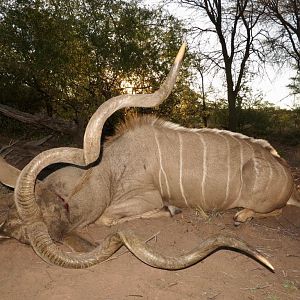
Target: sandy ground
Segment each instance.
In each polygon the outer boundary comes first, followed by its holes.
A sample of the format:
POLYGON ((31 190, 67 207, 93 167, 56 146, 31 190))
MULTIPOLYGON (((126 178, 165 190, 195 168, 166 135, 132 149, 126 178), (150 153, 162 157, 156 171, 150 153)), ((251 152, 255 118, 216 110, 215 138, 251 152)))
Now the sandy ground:
POLYGON ((207 220, 198 215, 196 211, 187 210, 173 218, 164 218, 153 220, 137 220, 117 227, 107 228, 101 226, 91 225, 81 232, 87 237, 99 243, 107 234, 121 228, 129 228, 135 231, 144 240, 151 238, 148 242, 163 253, 171 255, 181 254, 193 248, 202 240, 215 233, 231 233, 245 240, 266 256, 275 267, 275 274, 248 256, 237 252, 226 250, 220 250, 194 266, 184 270, 176 271, 168 271, 152 268, 141 262, 123 247, 110 260, 91 268, 83 270, 77 270, 65 269, 47 264, 38 257, 29 246, 24 245, 14 240, 8 240, 0 244, 0 259, 1 263, 0 274, 0 299, 136 299, 237 299, 267 299, 271 300, 286 299, 300 299, 300 208, 289 206, 284 209, 281 216, 255 220, 237 227, 234 226, 232 218, 236 210, 230 211, 220 214, 210 215, 207 220))
MULTIPOLYGON (((71 270, 49 265, 36 256, 30 247, 11 240, 1 244, 0 250, 1 266, 0 277, 1 299, 179 299, 293 299, 300 299, 300 209, 291 207, 285 208, 282 216, 258 220, 253 220, 249 223, 235 228, 232 221, 233 211, 216 216, 212 216, 207 220, 203 220, 192 211, 186 211, 172 219, 140 220, 122 225, 122 227, 131 228, 145 240, 154 236, 148 243, 156 247, 164 253, 174 255, 183 253, 193 248, 198 242, 214 233, 230 232, 242 238, 254 246, 266 256, 275 267, 275 274, 252 259, 242 254, 227 250, 218 251, 201 262, 190 268, 178 271, 167 271, 152 268, 142 263, 124 248, 121 248, 114 258, 97 266, 84 270, 71 270)), ((90 225, 83 233, 94 240, 100 242, 103 236, 117 229, 90 225)))

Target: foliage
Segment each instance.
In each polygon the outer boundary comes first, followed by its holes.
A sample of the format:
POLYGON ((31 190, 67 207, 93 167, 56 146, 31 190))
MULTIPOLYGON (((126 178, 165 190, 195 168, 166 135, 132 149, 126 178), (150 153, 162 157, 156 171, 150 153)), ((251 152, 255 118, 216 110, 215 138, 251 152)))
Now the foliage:
MULTIPOLYGON (((45 1, 31 0, 5 0, 1 2, 0 37, 0 54, 3 59, 0 62, 0 102, 31 113, 42 113, 51 116, 55 115, 84 125, 89 117, 102 102, 116 95, 129 92, 139 93, 151 92, 159 86, 168 71, 181 43, 184 28, 177 19, 161 10, 153 10, 143 7, 139 1, 124 1, 120 0, 106 1, 87 0, 83 1, 73 0, 67 2, 60 0, 45 1)), ((180 102, 183 90, 187 97, 192 93, 186 81, 189 69, 185 67, 182 72, 181 80, 178 84, 179 92, 174 92, 169 105, 180 102)))
MULTIPOLYGON (((60 0, 1 0, 0 5, 0 102, 25 112, 62 118, 77 123, 80 129, 84 129, 87 120, 100 104, 113 96, 125 93, 147 93, 156 90, 165 77, 181 43, 182 37, 186 30, 181 22, 161 9, 150 9, 143 6, 141 1, 111 0, 113 1, 79 0, 64 1, 60 0)), ((231 60, 226 62, 231 69, 231 75, 227 78, 235 97, 235 112, 238 117, 237 130, 256 136, 268 136, 280 134, 290 140, 299 140, 300 112, 296 107, 293 111, 281 110, 263 101, 261 95, 253 93, 247 83, 252 80, 249 69, 250 55, 228 44, 228 54, 222 57, 231 60), (239 67, 243 67, 243 71, 239 74, 239 67), (248 55, 243 60, 243 53, 248 55)), ((228 99, 208 99, 209 89, 204 89, 203 78, 210 67, 204 66, 205 56, 189 51, 186 57, 179 81, 169 99, 159 107, 154 109, 139 109, 140 112, 153 113, 187 127, 202 127, 207 121, 210 127, 228 128, 228 99), (200 78, 195 75, 195 70, 201 72, 202 84, 194 83, 200 78), (199 93, 193 90, 196 86, 200 86, 199 93)), ((223 38, 233 37, 235 43, 242 45, 246 40, 238 42, 244 29, 241 28, 232 36, 229 16, 233 16, 233 6, 229 5, 225 13, 223 38)), ((29 127, 18 126, 17 121, 11 122, 6 118, 1 117, 0 126, 17 134, 25 134, 29 127)), ((108 126, 113 127, 123 113, 121 112, 109 120, 108 126)), ((299 93, 299 77, 295 77, 293 88, 295 93, 299 93)), ((238 22, 251 16, 234 15, 238 22)), ((249 49, 254 53, 254 43, 249 49)), ((215 57, 214 63, 221 64, 215 57)), ((77 132, 80 137, 83 132, 77 132)))
POLYGON ((292 92, 292 94, 296 97, 300 97, 300 70, 296 75, 296 76, 291 78, 291 82, 288 86, 292 92))

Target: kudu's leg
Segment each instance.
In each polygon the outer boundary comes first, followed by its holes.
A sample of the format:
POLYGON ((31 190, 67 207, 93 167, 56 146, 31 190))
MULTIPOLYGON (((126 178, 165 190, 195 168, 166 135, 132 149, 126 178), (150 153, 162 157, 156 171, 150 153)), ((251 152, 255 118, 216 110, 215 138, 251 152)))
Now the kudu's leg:
POLYGON ((268 213, 258 213, 253 210, 245 208, 246 209, 244 209, 240 211, 235 214, 234 219, 237 223, 243 223, 249 221, 254 218, 264 218, 272 216, 276 216, 281 215, 282 211, 282 209, 277 209, 268 213))
POLYGON ((171 217, 180 212, 182 211, 176 207, 176 210, 167 206, 162 207, 164 208, 148 211, 142 214, 119 218, 120 219, 104 216, 100 217, 99 221, 97 221, 97 224, 101 223, 107 226, 111 226, 138 219, 149 219, 165 217, 171 217))
POLYGON ((95 222, 98 224, 103 224, 107 226, 110 226, 133 220, 140 219, 144 219, 164 217, 170 217, 181 212, 181 210, 174 206, 170 205, 164 205, 161 196, 159 192, 155 190, 152 190, 141 195, 137 195, 130 198, 126 200, 122 200, 109 206, 99 219, 95 222))
POLYGON ((239 202, 236 206, 245 208, 234 215, 234 220, 238 223, 243 223, 252 219, 253 218, 263 218, 271 216, 276 216, 282 213, 282 207, 285 205, 290 196, 292 185, 284 166, 277 162, 273 164, 266 159, 258 157, 254 157, 247 162, 243 167, 242 174, 242 180, 243 184, 239 202))

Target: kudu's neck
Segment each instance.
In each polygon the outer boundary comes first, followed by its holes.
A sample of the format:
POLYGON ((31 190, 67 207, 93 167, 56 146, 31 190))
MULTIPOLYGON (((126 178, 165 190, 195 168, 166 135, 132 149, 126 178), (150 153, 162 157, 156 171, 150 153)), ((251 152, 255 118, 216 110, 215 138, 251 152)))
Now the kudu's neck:
POLYGON ((109 205, 111 196, 110 193, 109 165, 107 161, 103 159, 99 164, 86 170, 72 166, 63 168, 50 175, 44 184, 49 188, 61 199, 69 217, 70 227, 68 231, 72 230, 74 228, 84 226, 93 222, 100 217, 104 210, 109 205))

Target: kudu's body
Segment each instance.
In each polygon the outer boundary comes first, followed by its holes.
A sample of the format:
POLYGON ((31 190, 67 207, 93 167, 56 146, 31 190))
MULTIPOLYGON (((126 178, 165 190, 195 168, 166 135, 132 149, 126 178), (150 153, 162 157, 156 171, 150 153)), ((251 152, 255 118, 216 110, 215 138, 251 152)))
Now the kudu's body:
MULTIPOLYGON (((240 134, 212 129, 189 129, 152 117, 146 116, 129 120, 122 128, 119 133, 104 145, 101 162, 86 170, 73 166, 66 166, 54 172, 37 185, 36 193, 43 206, 44 215, 53 210, 58 216, 54 217, 54 213, 50 214, 48 224, 52 236, 58 238, 75 229, 94 222, 110 225, 136 218, 147 218, 173 214, 166 207, 184 207, 197 208, 205 211, 224 210, 236 207, 244 208, 246 219, 241 218, 243 210, 237 216, 242 222, 251 217, 251 213, 269 213, 284 206, 293 195, 294 183, 289 169, 270 144, 263 140, 256 140, 240 134), (57 209, 48 208, 55 204, 57 209), (56 222, 59 215, 60 222, 56 222)), ((15 237, 21 236, 20 232, 14 232, 15 237)))
MULTIPOLYGON (((193 254, 179 261, 174 258, 161 257, 140 243, 132 233, 118 233, 106 239, 104 245, 84 255, 65 253, 56 247, 51 239, 58 240, 68 232, 94 222, 111 225, 136 218, 148 218, 175 214, 177 208, 185 207, 198 208, 204 211, 229 209, 235 207, 241 207, 245 209, 236 215, 236 220, 242 222, 250 218, 256 213, 262 214, 269 213, 282 207, 291 199, 295 198, 296 192, 290 171, 283 160, 269 143, 263 140, 257 140, 235 133, 211 129, 188 129, 151 117, 133 118, 121 126, 118 133, 105 144, 100 158, 99 137, 95 137, 95 133, 99 133, 105 120, 113 111, 126 106, 152 106, 162 101, 170 91, 170 81, 174 84, 178 67, 183 55, 182 49, 167 80, 156 94, 128 96, 123 104, 123 98, 112 99, 99 108, 88 124, 85 136, 84 149, 64 148, 55 149, 44 152, 31 161, 20 174, 14 169, 15 179, 8 177, 7 184, 17 188, 14 195, 18 214, 11 203, 6 220, 2 227, 4 233, 25 242, 30 242, 36 252, 47 261, 64 266, 78 268, 87 267, 105 259, 124 244, 142 260, 153 266, 171 269, 185 267, 198 261, 200 256, 193 254), (83 167, 73 166, 64 167, 56 171, 35 186, 36 175, 46 166, 58 162, 72 163, 83 167)), ((211 247, 202 244, 201 257, 220 247, 233 247, 247 251, 266 264, 271 267, 262 257, 240 241, 227 237, 216 237, 207 242, 211 247)), ((2 182, 6 183, 4 173, 12 167, 2 162, 2 182)))
MULTIPOLYGON (((90 211, 82 215, 90 214, 93 220, 108 225, 112 225, 121 221, 136 217, 159 215, 165 204, 181 208, 186 207, 198 208, 205 211, 224 210, 236 207, 242 207, 257 213, 269 213, 284 206, 292 195, 294 184, 291 174, 284 161, 280 158, 275 150, 265 141, 252 139, 242 135, 225 131, 205 129, 199 130, 182 128, 173 124, 149 117, 145 117, 130 120, 121 131, 104 149, 101 163, 83 175, 84 180, 78 180, 78 187, 69 190, 72 197, 66 195, 71 207, 84 199, 90 190, 94 198, 88 201, 90 211)), ((62 175, 58 182, 66 176, 62 175)))

